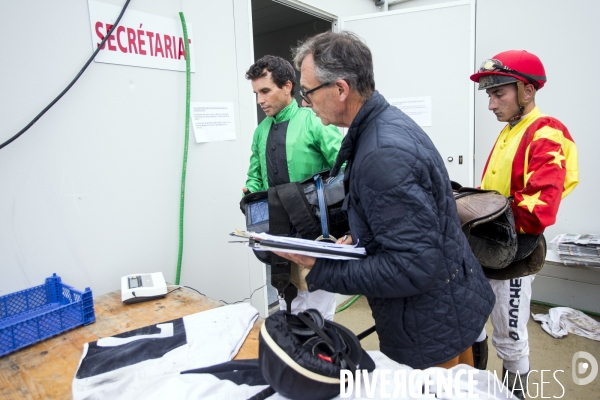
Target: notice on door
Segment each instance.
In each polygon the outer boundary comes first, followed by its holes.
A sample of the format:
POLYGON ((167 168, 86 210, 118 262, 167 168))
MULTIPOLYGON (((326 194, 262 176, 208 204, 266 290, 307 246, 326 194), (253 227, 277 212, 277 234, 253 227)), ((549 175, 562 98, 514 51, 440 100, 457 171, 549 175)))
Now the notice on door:
POLYGON ((234 110, 233 103, 229 102, 191 102, 190 107, 191 121, 193 125, 194 132, 197 143, 203 143, 219 141, 236 140, 234 110))
POLYGON ((416 122, 420 127, 432 126, 432 117, 431 96, 424 96, 422 97, 398 98, 388 99, 388 102, 392 105, 397 107, 416 122))

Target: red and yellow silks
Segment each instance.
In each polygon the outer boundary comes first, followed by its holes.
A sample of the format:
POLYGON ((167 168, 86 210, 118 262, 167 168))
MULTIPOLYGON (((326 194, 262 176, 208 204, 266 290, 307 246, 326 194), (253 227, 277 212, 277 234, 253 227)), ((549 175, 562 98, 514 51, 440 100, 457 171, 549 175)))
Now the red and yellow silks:
POLYGON ((537 107, 512 128, 508 124, 501 132, 489 157, 483 172, 481 188, 497 190, 504 195, 515 197, 512 206, 517 233, 540 234, 547 227, 555 223, 561 199, 570 193, 577 184, 579 179, 577 150, 574 142, 566 127, 556 119, 542 114, 537 107))

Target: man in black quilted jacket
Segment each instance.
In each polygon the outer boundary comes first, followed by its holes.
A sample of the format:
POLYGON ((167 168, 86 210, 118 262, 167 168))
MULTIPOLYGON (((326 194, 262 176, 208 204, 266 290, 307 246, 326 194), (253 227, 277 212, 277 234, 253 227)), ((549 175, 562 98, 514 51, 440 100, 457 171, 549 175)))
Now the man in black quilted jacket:
POLYGON ((309 290, 321 289, 342 294, 364 294, 368 299, 376 325, 381 351, 395 361, 417 368, 425 368, 438 365, 449 366, 461 362, 472 363, 471 346, 481 332, 494 304, 494 295, 461 229, 449 178, 442 159, 429 138, 417 124, 396 107, 390 105, 375 89, 371 51, 363 42, 351 33, 326 32, 308 39, 293 51, 296 68, 300 69, 303 105, 312 108, 325 125, 333 124, 340 127, 349 127, 332 172, 336 174, 342 164, 347 161, 345 176, 346 203, 353 242, 365 247, 368 257, 358 260, 344 261, 281 253, 286 257, 312 270, 306 278, 309 290))

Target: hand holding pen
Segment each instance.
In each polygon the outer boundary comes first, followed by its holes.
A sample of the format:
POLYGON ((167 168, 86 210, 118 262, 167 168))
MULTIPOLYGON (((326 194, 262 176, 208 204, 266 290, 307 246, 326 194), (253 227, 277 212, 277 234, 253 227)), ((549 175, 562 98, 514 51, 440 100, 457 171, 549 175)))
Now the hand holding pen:
POLYGON ((353 244, 353 240, 351 235, 349 234, 347 234, 340 238, 336 241, 336 244, 352 245, 353 244))

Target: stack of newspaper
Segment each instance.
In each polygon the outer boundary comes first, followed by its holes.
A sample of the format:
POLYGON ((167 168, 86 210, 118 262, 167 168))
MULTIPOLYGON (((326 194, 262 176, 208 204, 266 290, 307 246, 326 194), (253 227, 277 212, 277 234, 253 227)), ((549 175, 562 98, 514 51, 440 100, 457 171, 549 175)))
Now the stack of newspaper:
POLYGON ((600 234, 563 234, 556 237, 551 241, 554 250, 561 260, 566 265, 582 265, 596 267, 600 267, 600 234))

